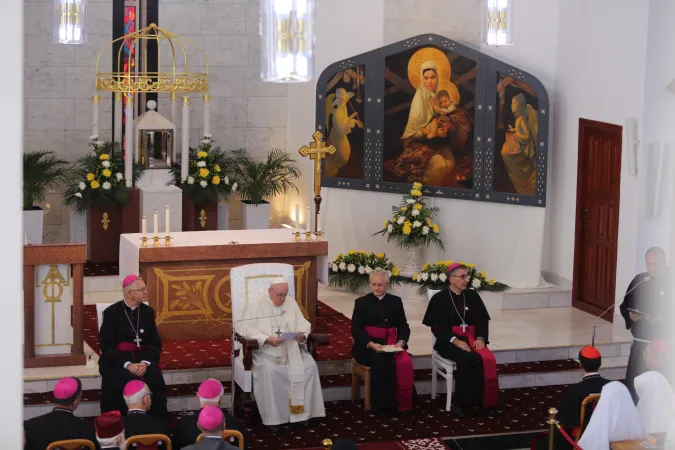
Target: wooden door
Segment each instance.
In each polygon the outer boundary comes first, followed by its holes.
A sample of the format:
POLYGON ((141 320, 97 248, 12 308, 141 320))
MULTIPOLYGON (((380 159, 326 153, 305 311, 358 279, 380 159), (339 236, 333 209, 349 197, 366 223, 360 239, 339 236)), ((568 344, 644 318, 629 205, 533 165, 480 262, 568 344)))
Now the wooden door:
MULTIPOLYGON (((575 247, 573 289, 573 306, 589 313, 598 315, 611 306, 615 300, 615 291, 620 192, 622 127, 584 119, 580 119, 579 129, 577 193, 575 247)), ((606 320, 613 321, 613 308, 603 316, 606 320)))

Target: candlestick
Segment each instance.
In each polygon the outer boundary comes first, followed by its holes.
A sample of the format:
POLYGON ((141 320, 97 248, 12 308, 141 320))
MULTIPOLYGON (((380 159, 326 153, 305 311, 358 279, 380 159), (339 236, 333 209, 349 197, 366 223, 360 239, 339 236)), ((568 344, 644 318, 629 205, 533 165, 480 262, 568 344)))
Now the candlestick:
POLYGON ((159 247, 160 245, 159 238, 156 234, 153 239, 153 247, 159 247))
POLYGON ((165 240, 165 246, 167 247, 171 246, 171 237, 168 235, 166 235, 165 240))
POLYGON ((311 207, 309 206, 307 207, 306 222, 306 232, 310 232, 311 230, 311 207))
POLYGON ((99 111, 100 99, 99 95, 93 95, 92 98, 93 109, 93 113, 92 136, 99 136, 99 111))
POLYGON ((147 248, 148 246, 148 239, 145 235, 140 238, 141 240, 141 247, 143 248, 147 248))
POLYGON ((295 232, 291 234, 295 235, 294 236, 294 242, 300 242, 300 237, 301 233, 298 231, 295 232))
POLYGON ((153 219, 153 234, 156 239, 158 236, 158 213, 156 209, 154 210, 153 219))
POLYGON ((147 233, 147 223, 146 218, 144 215, 142 218, 142 233, 143 237, 145 237, 147 233))
POLYGON ((323 234, 320 230, 315 233, 316 237, 316 241, 322 241, 322 238, 323 234))
POLYGON ((167 237, 169 236, 170 232, 170 209, 169 205, 166 206, 165 219, 165 229, 167 237))
POLYGON ((299 204, 296 204, 295 213, 295 224, 296 232, 299 232, 299 214, 300 208, 299 204))
POLYGON ((305 234, 305 241, 307 242, 311 242, 312 240, 312 232, 310 230, 306 230, 304 234, 305 234))

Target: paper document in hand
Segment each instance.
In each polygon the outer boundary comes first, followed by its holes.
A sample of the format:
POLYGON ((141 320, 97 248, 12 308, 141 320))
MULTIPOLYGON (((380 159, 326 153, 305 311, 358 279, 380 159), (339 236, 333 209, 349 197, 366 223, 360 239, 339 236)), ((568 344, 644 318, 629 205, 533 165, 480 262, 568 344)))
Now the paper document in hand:
POLYGON ((403 351, 403 348, 397 347, 393 345, 386 345, 381 347, 384 352, 392 353, 399 352, 403 351))
POLYGON ((649 314, 645 312, 638 310, 639 309, 626 308, 628 311, 640 316, 647 318, 651 318, 653 317, 649 314))
POLYGON ((301 332, 284 332, 280 337, 281 340, 288 341, 293 340, 296 336, 300 336, 305 334, 301 332))

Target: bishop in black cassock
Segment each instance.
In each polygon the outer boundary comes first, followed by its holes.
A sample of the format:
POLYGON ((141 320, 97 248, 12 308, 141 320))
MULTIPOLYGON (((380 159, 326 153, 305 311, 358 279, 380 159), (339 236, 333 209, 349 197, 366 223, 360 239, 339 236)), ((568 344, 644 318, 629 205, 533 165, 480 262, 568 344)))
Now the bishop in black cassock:
POLYGON ((490 317, 480 296, 475 290, 467 289, 469 281, 468 267, 455 263, 449 267, 448 273, 450 286, 434 295, 431 299, 423 320, 423 324, 430 327, 435 339, 434 349, 442 357, 453 361, 457 366, 455 392, 453 398, 453 412, 461 417, 466 414, 468 407, 484 407, 491 413, 493 408, 497 406, 498 394, 498 386, 496 372, 496 361, 493 354, 487 349, 490 317))
POLYGON ((98 367, 102 378, 101 408, 102 412, 118 410, 125 414, 127 410, 122 394, 123 387, 131 380, 140 380, 146 383, 150 389, 153 397, 148 414, 166 421, 167 408, 166 403, 165 384, 159 364, 162 347, 162 342, 156 326, 154 309, 142 303, 147 301, 147 288, 143 280, 131 274, 123 281, 124 299, 106 308, 103 315, 103 321, 99 334, 101 354, 98 367))
POLYGON ((384 414, 411 411, 415 397, 412 361, 406 350, 410 332, 401 298, 387 293, 388 275, 385 271, 374 270, 370 275, 371 293, 355 300, 351 329, 353 340, 352 355, 359 364, 371 367, 371 407, 375 413, 384 414), (381 345, 397 345, 405 350, 399 353, 386 353, 379 350, 381 345))
POLYGON ((637 275, 631 282, 620 308, 621 313, 625 320, 626 327, 633 334, 633 341, 630 352, 625 382, 635 402, 638 400, 634 385, 635 377, 647 371, 643 355, 645 350, 650 342, 656 340, 668 340, 669 324, 664 320, 673 310, 673 302, 669 287, 670 278, 667 271, 665 253, 662 248, 652 247, 647 252, 645 256, 647 272, 637 275))

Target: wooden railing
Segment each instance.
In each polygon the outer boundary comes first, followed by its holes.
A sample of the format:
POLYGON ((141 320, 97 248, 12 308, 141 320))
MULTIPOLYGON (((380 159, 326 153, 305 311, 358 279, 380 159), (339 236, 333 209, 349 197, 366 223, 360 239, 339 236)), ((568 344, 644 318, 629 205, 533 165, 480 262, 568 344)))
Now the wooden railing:
POLYGON ((24 245, 23 265, 24 307, 24 368, 80 365, 84 365, 86 361, 83 339, 83 292, 84 264, 86 260, 86 244, 57 244, 53 245, 24 245))

